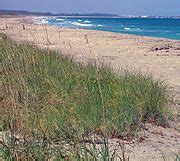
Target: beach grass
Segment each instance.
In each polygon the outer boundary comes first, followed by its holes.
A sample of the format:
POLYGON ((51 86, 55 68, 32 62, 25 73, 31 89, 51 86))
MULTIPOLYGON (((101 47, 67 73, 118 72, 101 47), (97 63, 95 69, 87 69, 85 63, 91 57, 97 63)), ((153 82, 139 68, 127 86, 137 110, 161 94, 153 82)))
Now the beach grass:
MULTIPOLYGON (((94 65, 90 64, 83 65, 74 61, 70 58, 64 56, 54 51, 48 50, 43 50, 27 44, 18 44, 8 39, 5 35, 0 35, 0 56, 2 68, 2 74, 1 78, 3 94, 2 99, 3 108, 0 109, 2 118, 1 123, 1 129, 7 133, 3 151, 3 156, 7 156, 12 158, 20 154, 20 156, 28 156, 35 159, 44 159, 48 157, 56 156, 56 158, 64 158, 73 157, 77 159, 82 157, 99 156, 93 143, 88 149, 85 142, 89 141, 93 142, 96 138, 100 136, 102 142, 101 157, 104 158, 110 157, 108 150, 108 138, 110 137, 126 139, 136 135, 143 123, 148 122, 163 126, 167 126, 168 106, 169 96, 168 89, 164 82, 159 79, 155 79, 150 75, 145 75, 140 72, 130 72, 127 70, 122 70, 118 74, 112 71, 110 67, 100 64, 95 61, 94 65), (23 138, 21 143, 17 138, 23 138)), ((111 156, 113 159, 114 152, 111 156)))

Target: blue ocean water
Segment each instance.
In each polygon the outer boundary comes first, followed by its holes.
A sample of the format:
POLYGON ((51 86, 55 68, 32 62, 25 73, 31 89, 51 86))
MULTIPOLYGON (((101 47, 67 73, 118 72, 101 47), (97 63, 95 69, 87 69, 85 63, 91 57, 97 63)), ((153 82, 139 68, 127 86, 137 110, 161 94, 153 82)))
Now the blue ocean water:
POLYGON ((164 38, 180 40, 180 19, 174 19, 166 18, 168 19, 147 18, 70 18, 52 17, 54 18, 49 18, 45 20, 48 24, 52 25, 56 25, 60 27, 79 28, 107 31, 119 33, 132 34, 145 36, 156 37, 160 37, 164 38))

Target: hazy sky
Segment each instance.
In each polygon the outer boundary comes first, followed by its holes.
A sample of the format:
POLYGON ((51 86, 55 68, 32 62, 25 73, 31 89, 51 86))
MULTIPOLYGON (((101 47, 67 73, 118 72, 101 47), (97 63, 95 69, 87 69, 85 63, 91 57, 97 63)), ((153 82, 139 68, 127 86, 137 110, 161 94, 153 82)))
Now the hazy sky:
POLYGON ((55 13, 116 13, 120 15, 176 15, 180 16, 180 0, 0 0, 0 9, 10 9, 23 10, 36 11, 45 12, 49 11, 55 13))

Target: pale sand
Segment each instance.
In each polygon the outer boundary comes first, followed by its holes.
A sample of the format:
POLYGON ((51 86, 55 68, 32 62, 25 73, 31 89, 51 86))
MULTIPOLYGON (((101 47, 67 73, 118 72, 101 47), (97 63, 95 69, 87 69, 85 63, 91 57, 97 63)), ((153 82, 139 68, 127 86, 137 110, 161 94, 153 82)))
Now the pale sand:
POLYGON ((99 61, 103 61, 111 64, 114 69, 117 70, 121 67, 127 67, 133 69, 140 70, 146 73, 151 73, 155 76, 160 77, 165 80, 170 87, 173 88, 174 92, 180 96, 180 41, 169 40, 165 39, 153 38, 139 36, 120 34, 112 33, 108 32, 79 29, 59 29, 53 26, 41 25, 29 24, 32 18, 30 17, 26 17, 22 18, 21 17, 17 18, 0 18, 0 32, 6 33, 9 36, 14 40, 19 41, 25 41, 38 45, 42 47, 47 47, 47 45, 52 49, 57 49, 63 51, 63 54, 67 54, 73 56, 76 60, 81 61, 93 60, 96 56, 99 61), (155 51, 151 51, 156 48, 166 47, 170 49, 163 49, 155 51), (26 29, 23 31, 23 23, 26 29), (50 44, 47 40, 47 36, 50 42, 50 44))
MULTIPOLYGON (((121 67, 133 70, 140 70, 144 73, 152 73, 154 77, 162 77, 171 89, 176 94, 175 98, 180 100, 180 41, 171 40, 130 35, 112 33, 108 32, 79 29, 63 29, 52 26, 31 24, 32 17, 18 17, 12 18, 0 18, 0 32, 8 35, 12 39, 19 42, 25 41, 43 48, 46 47, 60 51, 63 53, 74 57, 76 61, 85 62, 93 61, 95 59, 100 62, 110 63, 113 69, 117 72, 121 67)), ((180 143, 179 145, 178 139, 180 135, 178 131, 173 128, 165 129, 159 127, 155 130, 160 129, 159 134, 156 134, 146 131, 148 138, 142 143, 137 143, 131 144, 128 148, 131 153, 132 160, 140 160, 139 156, 142 156, 142 160, 146 160, 151 156, 156 156, 157 158, 152 160, 160 160, 161 153, 157 150, 158 148, 165 152, 166 156, 170 153, 169 149, 178 152, 180 143)))

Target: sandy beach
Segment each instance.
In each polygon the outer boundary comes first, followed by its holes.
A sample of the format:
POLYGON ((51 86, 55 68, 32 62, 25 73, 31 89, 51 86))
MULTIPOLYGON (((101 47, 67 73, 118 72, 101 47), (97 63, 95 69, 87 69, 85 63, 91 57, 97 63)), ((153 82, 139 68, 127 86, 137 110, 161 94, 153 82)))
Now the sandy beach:
MULTIPOLYGON (((76 61, 84 63, 91 62, 95 59, 99 62, 103 62, 111 66, 114 71, 118 72, 122 68, 126 68, 130 70, 139 70, 146 74, 151 74, 156 78, 160 78, 165 81, 175 96, 177 109, 179 109, 180 103, 180 41, 164 39, 162 38, 154 38, 139 36, 122 34, 100 31, 81 29, 58 28, 55 26, 49 26, 45 24, 33 24, 33 17, 0 17, 0 33, 4 33, 13 40, 19 42, 27 42, 33 45, 37 45, 41 48, 48 48, 56 50, 60 53, 73 57, 76 61)), ((131 154, 132 158, 135 160, 141 160, 135 156, 139 156, 143 160, 147 157, 155 154, 157 156, 153 160, 160 160, 162 155, 161 151, 165 152, 166 157, 171 155, 169 149, 176 152, 180 149, 178 148, 179 142, 178 143, 179 131, 178 133, 179 126, 179 122, 173 123, 172 128, 165 129, 161 127, 149 127, 150 130, 145 132, 147 136, 147 140, 144 142, 134 143, 132 144, 128 143, 127 148, 131 154)), ((114 139, 111 143, 116 142, 114 139)))
POLYGON ((76 29, 58 28, 54 26, 32 24, 33 17, 17 17, 15 18, 0 18, 0 32, 8 35, 12 39, 16 41, 25 41, 40 47, 49 47, 47 48, 58 50, 58 51, 71 56, 75 58, 75 60, 83 62, 91 61, 96 58, 99 62, 103 62, 111 65, 114 70, 117 71, 121 68, 126 68, 134 70, 139 70, 145 73, 151 73, 156 77, 161 78, 165 81, 175 94, 177 99, 180 98, 180 41, 171 40, 159 38, 153 38, 140 36, 120 34, 108 32, 90 30, 80 29, 76 29))

